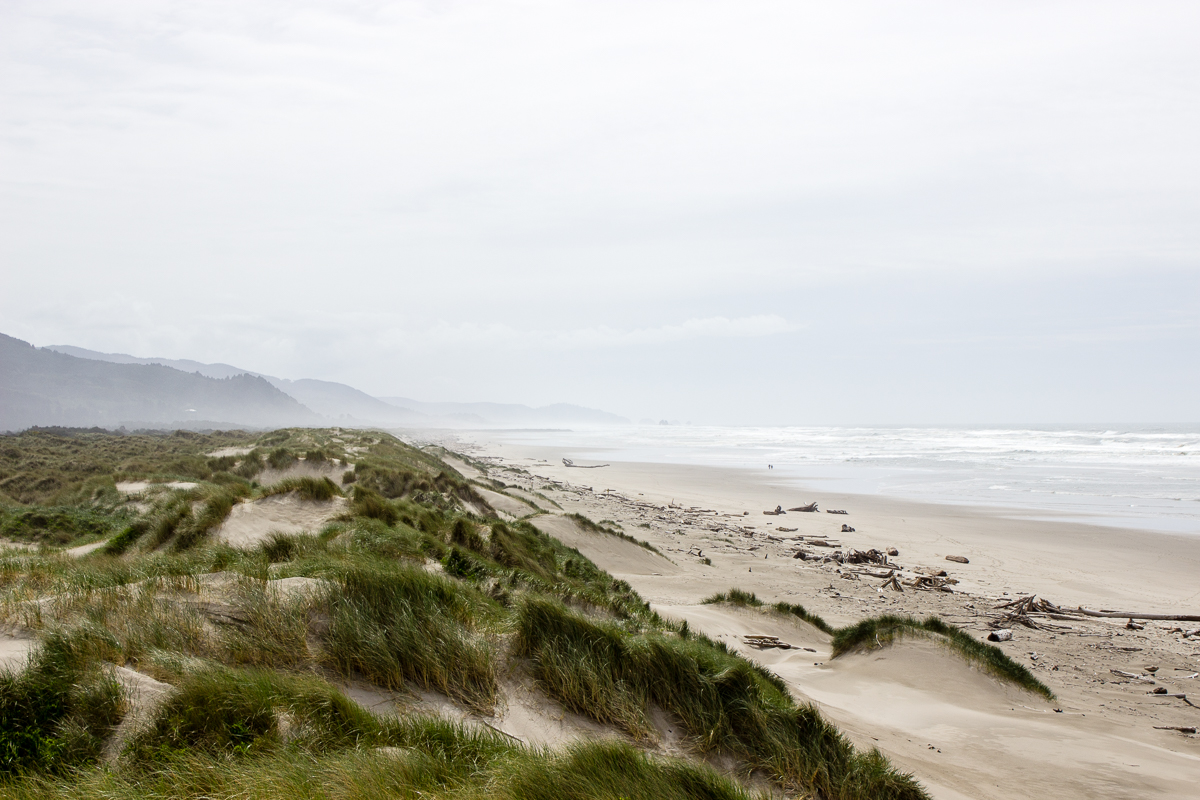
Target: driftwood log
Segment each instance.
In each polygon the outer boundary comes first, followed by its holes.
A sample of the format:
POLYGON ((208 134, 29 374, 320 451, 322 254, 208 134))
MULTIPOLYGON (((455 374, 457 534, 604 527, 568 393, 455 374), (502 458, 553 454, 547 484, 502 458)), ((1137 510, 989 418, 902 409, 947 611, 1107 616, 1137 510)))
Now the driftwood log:
POLYGON ((967 564, 969 563, 969 559, 965 557, 961 556, 953 555, 946 555, 945 560, 954 562, 958 563, 967 564))
POLYGON ((778 637, 766 635, 745 635, 744 639, 747 644, 763 649, 767 648, 790 649, 794 646, 789 643, 781 641, 778 637))
POLYGON ((1092 617, 1109 618, 1119 618, 1172 621, 1200 622, 1200 615, 1181 615, 1146 613, 1118 611, 1095 611, 1080 607, 1069 612, 1076 613, 1092 617))
POLYGON ((1011 629, 1001 629, 990 632, 987 637, 988 641, 997 642, 1011 641, 1013 638, 1013 633, 1011 629))
POLYGON ((818 511, 817 503, 814 502, 804 506, 788 509, 788 511, 799 512, 814 512, 818 511))

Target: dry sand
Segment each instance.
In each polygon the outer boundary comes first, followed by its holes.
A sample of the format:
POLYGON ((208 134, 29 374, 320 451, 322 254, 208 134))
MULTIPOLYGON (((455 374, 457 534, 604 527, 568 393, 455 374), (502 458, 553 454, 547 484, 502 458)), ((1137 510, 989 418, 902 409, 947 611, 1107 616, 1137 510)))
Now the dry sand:
POLYGON ((490 476, 549 496, 567 511, 618 522, 625 532, 657 546, 670 560, 616 537, 587 533, 560 516, 535 517, 535 524, 572 545, 639 591, 662 614, 688 620, 690 626, 725 642, 781 675, 799 699, 814 702, 861 747, 879 746, 899 767, 913 772, 937 798, 1131 798, 1200 796, 1200 740, 1153 726, 1200 724, 1200 711, 1178 699, 1149 696, 1150 684, 1119 678, 1110 669, 1138 672, 1156 666, 1155 682, 1200 704, 1200 678, 1187 678, 1200 667, 1200 638, 1185 640, 1173 627, 1200 628, 1200 623, 1149 622, 1142 631, 1126 630, 1124 620, 1040 621, 1061 627, 1039 630, 1017 628, 1013 641, 999 646, 1030 669, 1059 696, 1054 703, 997 681, 929 641, 915 640, 830 661, 829 637, 804 623, 754 610, 699 604, 705 596, 737 586, 765 600, 799 603, 837 626, 880 613, 935 614, 983 639, 998 600, 1034 592, 1060 605, 1200 614, 1200 538, 1012 518, 996 510, 912 503, 878 497, 828 494, 787 483, 765 472, 617 462, 600 471, 561 467, 562 451, 491 443, 477 445, 470 455, 491 463, 490 476), (959 582, 952 593, 932 591, 881 592, 882 581, 791 558, 803 535, 818 536, 858 549, 896 547, 900 564, 945 569, 959 582), (742 643, 746 633, 777 635, 797 648, 761 651, 742 643), (811 502, 850 514, 800 513, 764 517, 762 510, 811 502), (946 562, 945 555, 967 556, 967 565, 946 562), (503 471, 505 463, 529 472, 503 471), (858 530, 841 534, 843 523, 858 530))
POLYGON ((290 534, 305 533, 315 534, 327 523, 346 509, 347 502, 344 498, 336 497, 331 501, 323 502, 299 499, 294 493, 271 496, 250 502, 245 502, 235 505, 226 520, 214 533, 216 539, 236 547, 253 547, 266 540, 274 533, 290 534))

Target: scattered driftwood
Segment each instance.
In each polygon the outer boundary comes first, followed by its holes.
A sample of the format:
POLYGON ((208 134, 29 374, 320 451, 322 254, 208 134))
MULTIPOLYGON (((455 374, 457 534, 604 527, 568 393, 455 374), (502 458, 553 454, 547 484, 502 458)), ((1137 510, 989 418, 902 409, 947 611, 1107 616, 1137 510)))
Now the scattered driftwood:
POLYGON ((904 590, 897 578, 895 573, 891 573, 887 580, 880 586, 881 590, 888 590, 902 593, 904 590))
POLYGON ((827 509, 825 513, 844 515, 848 514, 848 512, 844 510, 839 510, 827 509))
POLYGON ((892 566, 887 563, 887 554, 873 548, 865 551, 850 549, 843 555, 840 551, 834 553, 833 558, 843 564, 875 564, 883 566, 892 566))
POLYGON ((1157 687, 1157 688, 1147 693, 1148 694, 1156 697, 1176 699, 1181 699, 1190 706, 1195 707, 1200 707, 1191 702, 1184 693, 1171 693, 1164 687, 1157 687))
POLYGON ((940 569, 921 566, 917 566, 914 570, 931 576, 940 577, 946 577, 948 573, 944 570, 940 569))
POLYGON ((799 529, 795 528, 779 527, 775 529, 778 532, 784 532, 788 533, 797 531, 799 529))
POLYGON ((789 643, 781 641, 778 637, 765 635, 746 635, 743 637, 746 644, 762 649, 776 648, 781 649, 792 649, 793 645, 789 643))
POLYGON ((949 592, 953 591, 950 586, 958 583, 956 579, 935 576, 919 575, 905 584, 915 589, 939 590, 949 592))
POLYGON ((1145 630, 1145 624, 1137 623, 1132 619, 1129 619, 1125 627, 1126 629, 1133 630, 1145 630))
POLYGON ((944 560, 965 564, 969 564, 969 559, 965 557, 961 556, 953 555, 947 555, 944 560))
POLYGON ((1005 613, 990 623, 993 628, 1010 628, 1017 624, 1034 629, 1060 628, 1063 626, 1052 626, 1034 621, 1031 615, 1046 616, 1054 619, 1067 620, 1078 620, 1079 618, 1060 608, 1045 599, 1040 599, 1033 595, 1010 600, 993 607, 995 610, 1006 609, 1005 613))
POLYGON ((788 511, 799 512, 818 512, 817 502, 814 502, 804 506, 788 509, 788 511))
POLYGON ((1200 636, 1200 628, 1197 629, 1187 630, 1177 627, 1167 632, 1170 633, 1179 633, 1185 638, 1200 636))
POLYGON ((1103 610, 1095 611, 1080 607, 1070 611, 1092 617, 1140 619, 1147 620, 1177 621, 1200 622, 1200 615, 1180 615, 1145 613, 1103 610))
POLYGON ((812 546, 835 548, 840 545, 823 540, 810 540, 804 543, 812 546))
POLYGON ((889 579, 894 577, 896 573, 892 571, 886 571, 876 572, 868 570, 849 570, 855 574, 880 579, 889 579))
POLYGON ((777 506, 774 511, 763 511, 762 513, 765 515, 773 515, 771 516, 787 514, 786 513, 781 506, 777 506))
POLYGON ((1193 726, 1154 726, 1154 729, 1161 730, 1169 730, 1187 734, 1197 734, 1197 727, 1193 726))
POLYGON ((845 533, 848 532, 855 532, 855 528, 852 527, 844 523, 841 528, 841 532, 845 533))
POLYGON ((576 465, 571 459, 563 458, 562 460, 565 467, 578 468, 600 468, 609 466, 608 464, 590 465, 576 465))
POLYGON ((1131 680, 1135 680, 1152 684, 1156 683, 1155 682, 1154 678, 1148 674, 1133 673, 1121 670, 1114 669, 1110 669, 1110 673, 1131 680))

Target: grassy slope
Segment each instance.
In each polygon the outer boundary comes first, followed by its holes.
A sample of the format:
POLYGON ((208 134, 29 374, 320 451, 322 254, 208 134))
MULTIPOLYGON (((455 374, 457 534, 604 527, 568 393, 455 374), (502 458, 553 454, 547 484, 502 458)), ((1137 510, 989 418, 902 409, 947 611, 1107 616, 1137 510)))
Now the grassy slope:
MULTIPOLYGON (((879 753, 857 753, 813 708, 795 706, 777 678, 712 642, 662 620, 625 584, 531 525, 474 517, 463 505, 486 508, 465 481, 435 458, 379 433, 291 430, 254 438, 238 434, 133 437, 116 443, 99 434, 5 437, 4 446, 37 448, 36 458, 18 452, 12 483, 28 493, 34 475, 57 475, 40 501, 115 520, 109 550, 78 560, 21 552, 0 559, 0 608, 7 620, 43 628, 50 634, 31 671, 0 681, 0 714, 30 736, 0 768, 0 796, 268 796, 287 793, 342 797, 435 794, 454 797, 744 797, 744 791, 701 764, 647 757, 629 744, 596 743, 554 755, 431 719, 380 721, 352 705, 321 677, 329 671, 397 688, 412 686, 438 690, 481 712, 493 707, 507 658, 530 657, 543 687, 568 705, 647 740, 655 735, 646 720, 649 701, 681 716, 700 751, 728 752, 791 788, 837 798, 925 796, 913 779, 896 772, 879 753), (212 543, 206 535, 236 499, 272 492, 253 481, 268 462, 280 468, 299 455, 351 459, 357 466, 349 481, 350 511, 316 536, 276 537, 253 552, 212 543), (119 711, 101 664, 130 664, 180 690, 110 772, 90 766, 119 711), (79 488, 117 479, 188 478, 197 488, 158 493, 143 514, 105 493, 100 500, 79 488), (218 617, 203 603, 190 602, 203 576, 221 572, 232 583, 218 617), (319 578, 324 589, 290 600, 268 591, 262 578, 319 578), (71 476, 67 464, 84 458, 112 467, 113 472, 71 476), (203 453, 230 444, 255 448, 247 457, 208 459, 203 453), (427 571, 429 560, 441 561, 444 576, 427 571)), ((337 493, 317 481, 293 491, 337 493)), ((8 505, 8 516, 45 507, 8 505)), ((37 540, 37 526, 28 524, 25 538, 37 540)))

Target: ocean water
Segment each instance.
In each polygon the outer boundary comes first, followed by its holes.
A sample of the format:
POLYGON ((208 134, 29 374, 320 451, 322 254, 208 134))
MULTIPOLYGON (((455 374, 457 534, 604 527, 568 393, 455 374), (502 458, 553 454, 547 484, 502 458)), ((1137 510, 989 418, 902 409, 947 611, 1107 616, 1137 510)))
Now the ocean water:
POLYGON ((1200 534, 1200 425, 1151 427, 804 427, 630 426, 566 431, 507 431, 502 438, 518 443, 566 446, 581 459, 682 463, 766 470, 769 463, 776 477, 790 476, 819 490, 875 494, 922 501, 1001 507, 1023 517, 1063 519, 1187 534, 1200 534))

